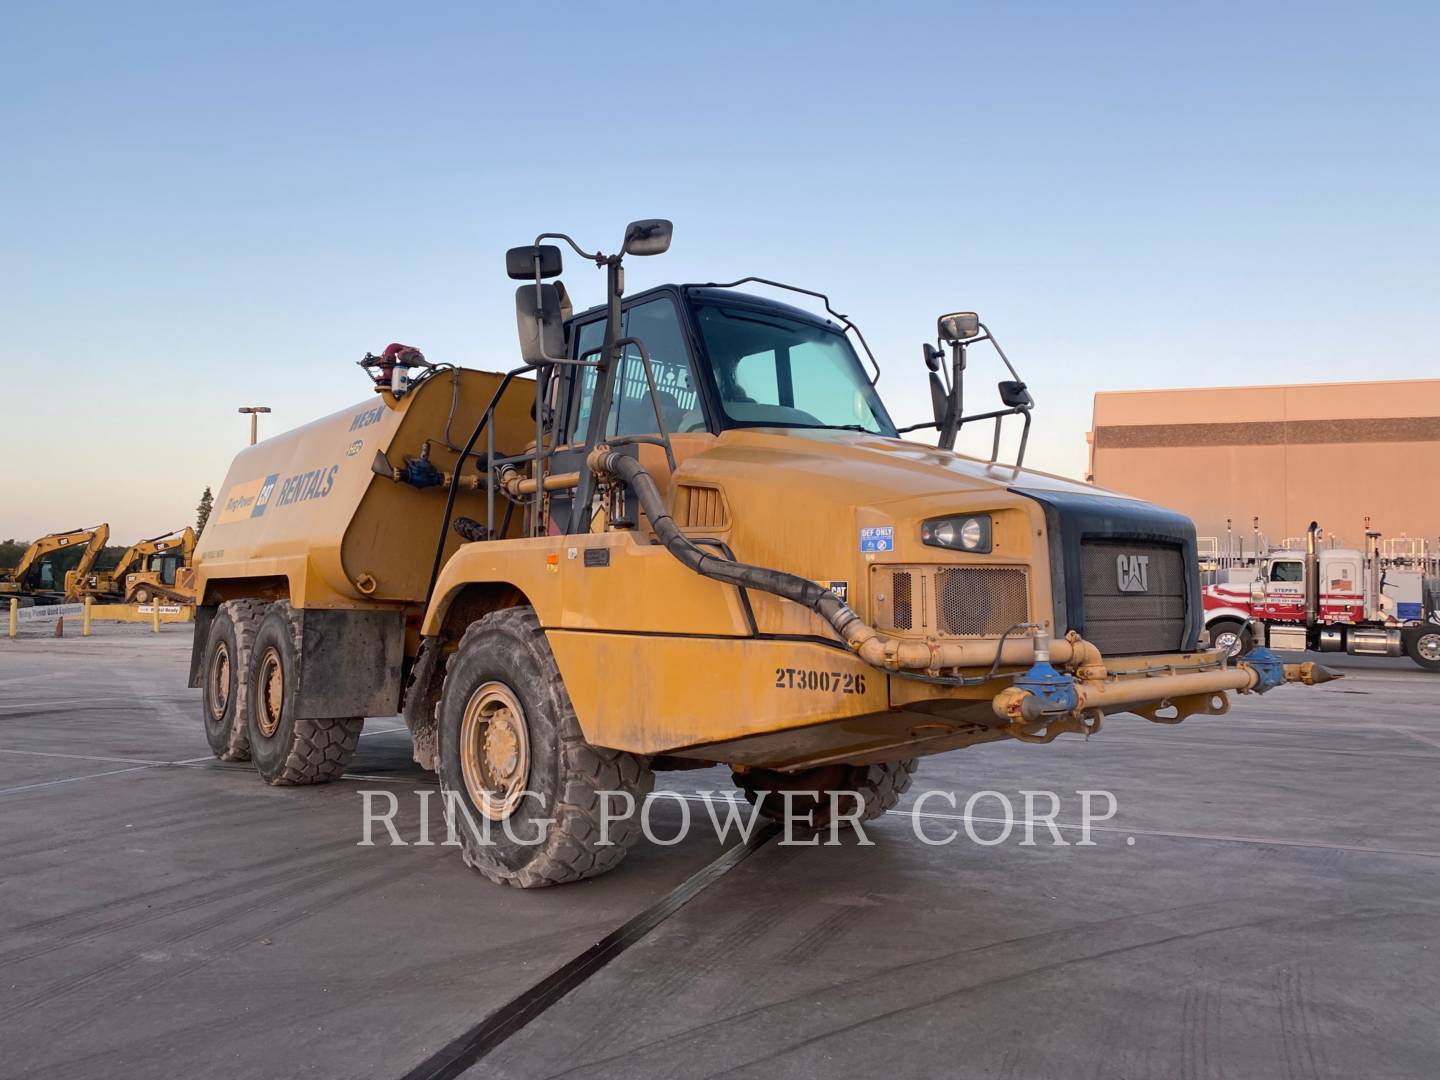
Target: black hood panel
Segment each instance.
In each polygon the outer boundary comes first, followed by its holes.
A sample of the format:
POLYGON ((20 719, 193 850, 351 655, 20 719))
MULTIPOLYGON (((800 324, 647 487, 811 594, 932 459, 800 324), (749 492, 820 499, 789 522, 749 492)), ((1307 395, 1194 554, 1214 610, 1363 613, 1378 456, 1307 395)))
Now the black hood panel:
MULTIPOLYGON (((1053 588, 1055 627, 1086 634, 1085 544, 1100 541, 1122 541, 1178 549, 1184 573, 1185 623, 1178 637, 1182 649, 1189 650, 1198 647, 1203 617, 1200 590, 1195 526, 1185 515, 1136 500, 1107 495, 1015 487, 1014 492, 1041 503, 1046 517, 1053 588)), ((1157 641, 1154 651, 1167 651, 1176 647, 1174 640, 1157 641)), ((1131 652, 1153 651, 1149 648, 1126 648, 1131 652)))

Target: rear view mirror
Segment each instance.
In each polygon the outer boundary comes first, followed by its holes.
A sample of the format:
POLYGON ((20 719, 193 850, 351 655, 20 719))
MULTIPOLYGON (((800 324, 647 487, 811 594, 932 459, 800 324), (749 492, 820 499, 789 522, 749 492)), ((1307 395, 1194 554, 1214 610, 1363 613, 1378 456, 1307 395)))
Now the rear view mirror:
POLYGON ((978 336, 980 332, 978 315, 973 312, 957 312, 941 316, 937 322, 939 339, 948 343, 954 343, 971 339, 978 336))
POLYGON ((562 263, 560 247, 553 245, 530 245, 508 249, 506 256, 506 265, 507 275, 512 279, 533 281, 536 276, 536 259, 540 264, 540 278, 554 277, 562 273, 562 263))
POLYGON ((667 251, 671 241, 673 230, 672 222, 665 219, 646 219, 630 223, 626 228, 623 246, 623 252, 630 255, 641 256, 659 255, 667 251))
POLYGON ((1033 406, 1033 399, 1029 392, 1025 383, 1021 381, 1012 381, 1006 380, 998 383, 999 394, 1002 401, 1009 408, 1028 408, 1033 406))
POLYGON ((923 356, 925 365, 930 372, 939 372, 943 358, 943 353, 938 349, 928 343, 923 343, 922 348, 923 356))
POLYGON ((516 292, 517 329, 522 360, 528 364, 540 364, 562 359, 565 352, 561 292, 557 285, 545 284, 540 286, 526 285, 519 287, 516 292))

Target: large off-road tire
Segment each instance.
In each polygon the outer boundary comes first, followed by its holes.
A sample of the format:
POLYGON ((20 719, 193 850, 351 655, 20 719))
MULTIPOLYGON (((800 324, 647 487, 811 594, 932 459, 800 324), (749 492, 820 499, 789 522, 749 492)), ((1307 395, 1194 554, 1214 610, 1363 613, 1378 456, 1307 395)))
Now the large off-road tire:
POLYGON ((911 785, 918 762, 916 758, 870 766, 840 765, 823 766, 792 774, 756 769, 732 773, 733 780, 752 804, 758 804, 760 813, 771 820, 783 822, 787 814, 786 800, 782 793, 791 793, 788 802, 792 828, 823 828, 829 825, 834 810, 847 820, 852 818, 858 805, 860 821, 867 821, 878 817, 895 806, 911 785))
POLYGON ((1249 626, 1234 619, 1220 619, 1210 625, 1207 632, 1212 648, 1225 649, 1229 659, 1237 659, 1250 652, 1254 645, 1253 636, 1249 626))
POLYGON ((1418 666, 1431 671, 1440 671, 1440 624, 1428 623, 1405 630, 1404 641, 1407 654, 1418 666))
POLYGON ((245 719, 248 694, 247 672, 254 641, 268 604, 260 600, 242 599, 227 601, 219 606, 210 624, 202 664, 202 714, 207 742, 217 758, 223 761, 244 761, 250 758, 248 731, 245 719))
POLYGON ((301 627, 287 600, 271 604, 257 631, 247 667, 248 694, 246 717, 251 759, 261 777, 273 787, 325 783, 342 775, 355 754, 365 718, 298 718, 295 699, 302 653, 301 627))
POLYGON ((489 613, 469 626, 447 665, 439 709, 439 781, 447 808, 453 815, 465 862, 493 881, 523 888, 556 885, 597 875, 617 867, 640 833, 640 809, 654 782, 648 760, 629 753, 592 747, 585 739, 545 636, 531 607, 515 607, 489 613), (611 799, 607 844, 601 844, 601 798, 611 799), (634 812, 618 821, 626 809, 628 796, 634 812))

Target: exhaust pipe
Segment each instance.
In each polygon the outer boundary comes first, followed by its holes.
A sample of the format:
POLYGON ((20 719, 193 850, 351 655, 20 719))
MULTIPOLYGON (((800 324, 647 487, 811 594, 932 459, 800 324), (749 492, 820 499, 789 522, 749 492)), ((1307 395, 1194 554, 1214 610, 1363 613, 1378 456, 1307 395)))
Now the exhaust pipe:
POLYGON ((1307 545, 1305 563, 1305 614, 1307 630, 1315 628, 1319 621, 1319 577, 1318 554, 1318 536, 1320 528, 1317 522, 1312 521, 1307 530, 1307 545))

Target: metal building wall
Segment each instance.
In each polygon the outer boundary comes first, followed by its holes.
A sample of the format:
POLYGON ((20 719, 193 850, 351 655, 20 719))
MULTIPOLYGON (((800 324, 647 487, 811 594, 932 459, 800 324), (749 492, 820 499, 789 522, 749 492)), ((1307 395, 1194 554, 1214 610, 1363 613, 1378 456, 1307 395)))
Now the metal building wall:
POLYGON ((1100 486, 1145 498, 1191 515, 1201 535, 1223 536, 1227 517, 1248 539, 1253 515, 1270 542, 1301 534, 1311 520, 1318 520, 1327 531, 1359 546, 1366 514, 1388 538, 1404 534, 1440 544, 1440 379, 1096 393, 1090 443, 1090 477, 1100 486))

